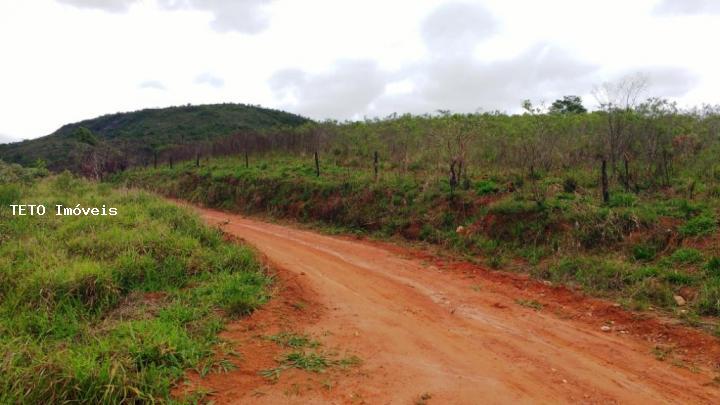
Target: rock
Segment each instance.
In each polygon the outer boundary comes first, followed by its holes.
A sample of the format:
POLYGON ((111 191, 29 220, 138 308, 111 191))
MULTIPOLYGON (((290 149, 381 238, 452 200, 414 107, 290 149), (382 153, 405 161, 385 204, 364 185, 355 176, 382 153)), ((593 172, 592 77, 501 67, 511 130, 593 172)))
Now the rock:
POLYGON ((684 306, 686 303, 686 301, 682 296, 678 295, 674 295, 673 297, 675 301, 678 306, 684 306))
POLYGON ((465 227, 463 226, 458 226, 456 230, 456 233, 459 234, 464 234, 465 232, 465 227))
POLYGON ((602 325, 600 329, 604 332, 608 332, 611 331, 611 327, 607 325, 602 325))

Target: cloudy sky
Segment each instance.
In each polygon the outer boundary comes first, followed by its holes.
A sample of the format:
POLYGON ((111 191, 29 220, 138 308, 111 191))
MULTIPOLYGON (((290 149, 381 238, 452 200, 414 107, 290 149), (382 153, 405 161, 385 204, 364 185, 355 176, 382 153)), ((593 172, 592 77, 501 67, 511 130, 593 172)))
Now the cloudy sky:
POLYGON ((671 98, 683 105, 720 102, 720 63, 714 42, 720 37, 720 0, 467 0, 32 0, 0 0, 0 142, 48 135, 62 124, 113 112, 191 103, 240 102, 284 109, 319 119, 359 119, 404 112, 423 113, 444 109, 463 112, 495 109, 516 112, 523 99, 551 101, 564 94, 581 94, 590 108, 595 103, 590 94, 593 86, 636 72, 644 72, 651 84, 648 94, 671 98))

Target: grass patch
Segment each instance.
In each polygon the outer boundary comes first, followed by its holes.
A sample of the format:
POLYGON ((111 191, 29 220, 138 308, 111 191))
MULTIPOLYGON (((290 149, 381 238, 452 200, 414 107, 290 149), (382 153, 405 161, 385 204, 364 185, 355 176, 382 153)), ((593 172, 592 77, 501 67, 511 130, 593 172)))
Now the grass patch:
POLYGON ((274 368, 263 370, 259 373, 266 378, 275 381, 280 378, 282 371, 292 368, 304 370, 316 373, 321 373, 332 367, 345 368, 357 366, 363 363, 358 356, 338 357, 336 353, 320 350, 321 344, 320 342, 311 338, 307 335, 290 332, 281 332, 277 334, 264 337, 281 346, 292 350, 283 354, 277 360, 278 366, 274 368))
POLYGON ((275 343, 284 347, 293 348, 297 349, 309 347, 310 348, 315 348, 320 346, 319 342, 310 338, 309 336, 290 332, 281 332, 274 335, 267 336, 266 338, 271 341, 275 343))
POLYGON ((218 332, 222 329, 225 316, 243 316, 267 301, 267 286, 271 282, 248 248, 224 242, 220 232, 206 227, 190 212, 141 192, 117 191, 65 175, 23 185, 21 200, 53 207, 54 203, 81 204, 84 208, 105 205, 118 208, 118 215, 102 217, 62 216, 13 216, 0 207, 0 232, 6 238, 0 246, 0 351, 5 354, 0 366, 0 403, 129 403, 169 401, 171 388, 187 369, 197 369, 201 374, 231 369, 233 365, 225 359, 214 360, 218 332))
POLYGON ((676 264, 687 265, 697 264, 703 261, 703 256, 701 252, 696 249, 690 248, 680 248, 675 250, 670 257, 671 261, 676 264))
POLYGON ((529 300, 519 299, 515 301, 518 305, 519 305, 539 311, 543 309, 544 305, 536 300, 529 300))
POLYGON ((681 225, 678 229, 681 235, 686 236, 702 236, 710 234, 717 229, 717 222, 715 218, 709 215, 700 215, 688 220, 685 224, 681 225))

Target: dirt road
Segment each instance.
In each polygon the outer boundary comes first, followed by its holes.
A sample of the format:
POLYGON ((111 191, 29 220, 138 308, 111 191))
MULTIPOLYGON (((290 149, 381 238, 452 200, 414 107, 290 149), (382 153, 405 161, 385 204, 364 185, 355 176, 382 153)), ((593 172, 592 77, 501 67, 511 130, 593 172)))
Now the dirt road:
MULTIPOLYGON (((241 363, 240 370, 205 382, 216 394, 214 400, 219 403, 347 403, 394 404, 431 403, 444 404, 533 403, 720 403, 720 389, 713 381, 718 349, 714 339, 680 326, 668 326, 627 313, 611 303, 584 298, 566 289, 546 286, 518 275, 501 275, 470 264, 446 264, 401 248, 331 236, 258 221, 218 211, 198 209, 204 219, 258 248, 319 310, 308 320, 290 321, 292 328, 321 337, 326 345, 358 355, 364 362, 358 370, 341 375, 282 377, 276 385, 259 381, 241 363), (323 390, 319 385, 324 377, 333 379, 323 390)), ((266 324, 261 320, 249 327, 241 322, 230 329, 239 334, 266 324)), ((243 353, 252 360, 256 353, 243 353)))

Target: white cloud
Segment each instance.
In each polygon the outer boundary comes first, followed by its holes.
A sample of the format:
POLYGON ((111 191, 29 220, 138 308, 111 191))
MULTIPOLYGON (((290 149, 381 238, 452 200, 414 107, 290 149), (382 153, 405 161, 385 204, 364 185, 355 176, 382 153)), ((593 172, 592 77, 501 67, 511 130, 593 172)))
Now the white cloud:
POLYGON ((654 11, 659 14, 668 14, 673 15, 692 14, 715 13, 720 13, 720 2, 716 0, 663 0, 655 7, 654 11))
MULTIPOLYGON (((219 32, 235 31, 243 33, 254 34, 264 30, 267 26, 269 21, 265 6, 269 4, 271 0, 157 0, 157 4, 161 9, 170 10, 198 10, 212 13, 213 17, 210 25, 219 32)), ((140 0, 57 0, 58 2, 81 8, 95 9, 113 13, 127 12, 133 4, 140 3, 140 0)))
POLYGON ((57 0, 58 2, 81 8, 85 8, 101 10, 109 12, 126 12, 132 4, 136 3, 138 0, 57 0))
POLYGON ((475 3, 449 3, 440 6, 422 22, 422 37, 426 45, 434 55, 461 54, 471 52, 478 43, 492 35, 496 30, 498 25, 493 16, 482 5, 475 3))
POLYGON ((143 89, 162 90, 166 90, 166 86, 160 81, 156 80, 146 80, 148 81, 144 81, 139 84, 139 88, 143 89))
POLYGON ((206 85, 216 88, 220 88, 224 86, 224 79, 207 72, 198 75, 195 79, 195 83, 199 84, 206 85))
POLYGON ((264 30, 269 25, 269 20, 266 7, 270 2, 270 0, 158 0, 161 7, 172 10, 176 9, 197 10, 208 11, 212 13, 214 18, 211 22, 212 27, 220 32, 238 31, 237 32, 253 34, 264 30))
POLYGON ((37 0, 0 3, 0 132, 24 139, 46 135, 64 124, 112 112, 190 103, 241 102, 288 109, 318 118, 352 118, 408 112, 425 113, 440 109, 467 111, 500 109, 515 111, 523 98, 550 101, 567 93, 588 97, 593 85, 636 71, 647 72, 651 85, 648 95, 671 97, 682 105, 720 102, 720 63, 706 39, 720 37, 720 14, 714 12, 716 2, 644 0, 609 0, 601 1, 550 0, 531 2, 524 0, 378 0, 351 1, 323 0, 208 0, 37 0))
POLYGON ((371 102, 383 93, 386 84, 387 78, 374 62, 365 60, 355 61, 344 60, 337 63, 331 70, 316 74, 310 74, 294 69, 279 71, 270 79, 270 85, 278 97, 286 102, 288 107, 310 117, 321 119, 329 117, 344 119, 349 118, 360 118, 371 102))

